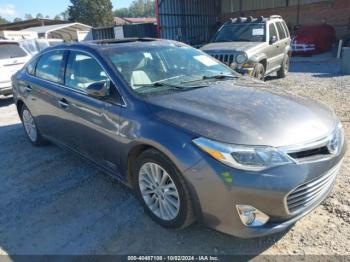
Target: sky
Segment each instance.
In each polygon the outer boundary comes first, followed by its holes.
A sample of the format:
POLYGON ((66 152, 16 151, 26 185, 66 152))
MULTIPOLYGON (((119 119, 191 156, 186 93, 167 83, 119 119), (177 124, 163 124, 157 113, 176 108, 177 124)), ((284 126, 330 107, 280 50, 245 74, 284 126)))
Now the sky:
MULTIPOLYGON (((11 21, 17 17, 24 18, 24 15, 28 13, 35 17, 39 13, 43 14, 44 16, 49 15, 52 19, 56 15, 66 10, 71 1, 67 0, 9 0, 0 0, 0 16, 6 19, 11 21)), ((114 9, 118 8, 127 7, 130 5, 133 0, 111 0, 114 9)))

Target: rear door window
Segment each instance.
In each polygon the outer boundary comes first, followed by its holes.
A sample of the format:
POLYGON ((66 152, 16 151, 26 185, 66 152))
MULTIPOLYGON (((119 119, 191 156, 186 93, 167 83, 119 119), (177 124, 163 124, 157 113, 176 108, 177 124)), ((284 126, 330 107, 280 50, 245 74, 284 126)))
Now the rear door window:
POLYGON ((284 28, 288 38, 289 37, 290 37, 289 29, 288 29, 287 25, 283 22, 282 21, 283 28, 284 28))
POLYGON ((62 78, 63 68, 62 68, 64 60, 64 51, 59 50, 57 51, 52 51, 44 54, 40 57, 36 67, 36 76, 45 80, 46 80, 57 83, 62 83, 62 78))
POLYGON ((36 59, 32 61, 27 65, 26 69, 28 73, 28 74, 33 75, 35 75, 35 72, 37 61, 36 59))
POLYGON ((280 37, 280 40, 285 39, 287 37, 281 22, 276 22, 277 29, 280 37))
POLYGON ((1 43, 0 46, 0 59, 8 59, 15 58, 26 57, 27 55, 27 53, 16 43, 1 43))

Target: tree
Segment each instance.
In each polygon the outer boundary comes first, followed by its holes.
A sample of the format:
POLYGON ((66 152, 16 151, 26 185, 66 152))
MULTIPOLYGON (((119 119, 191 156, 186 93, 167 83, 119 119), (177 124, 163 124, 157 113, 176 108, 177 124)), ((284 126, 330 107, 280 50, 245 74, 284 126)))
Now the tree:
POLYGON ((68 9, 66 10, 59 15, 62 17, 62 19, 66 21, 69 20, 69 13, 68 9))
POLYGON ((154 0, 146 0, 145 6, 144 9, 144 15, 142 16, 147 17, 155 17, 156 15, 156 4, 154 0))
POLYGON ((134 0, 131 5, 127 8, 116 9, 113 14, 116 16, 121 17, 155 17, 155 10, 156 4, 154 0, 134 0))
POLYGON ((129 8, 122 8, 120 9, 116 9, 113 13, 114 16, 117 17, 132 17, 131 12, 130 14, 129 8))
POLYGON ((54 18, 54 20, 62 20, 62 19, 61 15, 56 15, 54 18))
POLYGON ((24 15, 25 20, 29 20, 33 19, 32 15, 30 14, 25 14, 25 17, 24 15))
POLYGON ((47 15, 46 14, 45 19, 49 19, 51 18, 47 15))
POLYGON ((13 22, 18 22, 22 21, 22 19, 18 17, 14 19, 13 22))
POLYGON ((90 25, 95 27, 112 26, 114 25, 114 20, 113 16, 112 11, 113 6, 110 0, 70 0, 71 4, 68 8, 69 16, 69 20, 79 22, 90 25))
POLYGON ((0 16, 0 24, 5 24, 10 22, 4 18, 0 16))
POLYGON ((37 20, 38 19, 43 19, 44 18, 43 14, 39 13, 36 15, 37 20))

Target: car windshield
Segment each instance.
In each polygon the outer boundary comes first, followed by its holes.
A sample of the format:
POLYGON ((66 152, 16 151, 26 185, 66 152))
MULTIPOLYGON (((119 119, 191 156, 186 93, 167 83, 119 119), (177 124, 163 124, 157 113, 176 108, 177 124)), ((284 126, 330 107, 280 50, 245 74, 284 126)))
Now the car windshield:
POLYGON ((194 88, 204 87, 208 81, 215 81, 219 79, 231 79, 237 75, 229 68, 201 51, 188 46, 164 45, 150 45, 139 48, 128 48, 127 50, 113 49, 106 50, 104 54, 110 61, 114 67, 123 77, 132 89, 139 93, 154 93, 166 90, 174 90, 179 91, 194 88))
POLYGON ((6 59, 23 57, 27 56, 26 52, 18 45, 20 44, 12 43, 0 43, 0 59, 6 59))
POLYGON ((263 23, 241 23, 237 24, 233 24, 224 26, 217 34, 214 39, 213 42, 261 42, 265 41, 266 37, 264 36, 266 35, 265 30, 265 24, 263 23))

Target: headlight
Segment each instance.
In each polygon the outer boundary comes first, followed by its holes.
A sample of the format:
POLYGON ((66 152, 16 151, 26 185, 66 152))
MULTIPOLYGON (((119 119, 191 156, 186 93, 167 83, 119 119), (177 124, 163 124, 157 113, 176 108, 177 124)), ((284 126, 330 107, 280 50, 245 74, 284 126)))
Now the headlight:
POLYGON ((329 142, 328 143, 327 147, 330 153, 335 155, 339 153, 341 150, 343 146, 345 138, 344 135, 344 131, 341 123, 339 122, 336 128, 334 133, 333 133, 329 142))
POLYGON ((246 54, 244 53, 240 54, 238 54, 235 59, 237 63, 238 64, 244 64, 248 59, 246 54))
POLYGON ((217 160, 227 165, 238 169, 252 171, 259 171, 276 166, 287 164, 294 163, 291 158, 282 152, 278 151, 276 148, 264 146, 252 146, 232 145, 221 143, 204 138, 198 138, 193 141, 197 146, 217 160))

